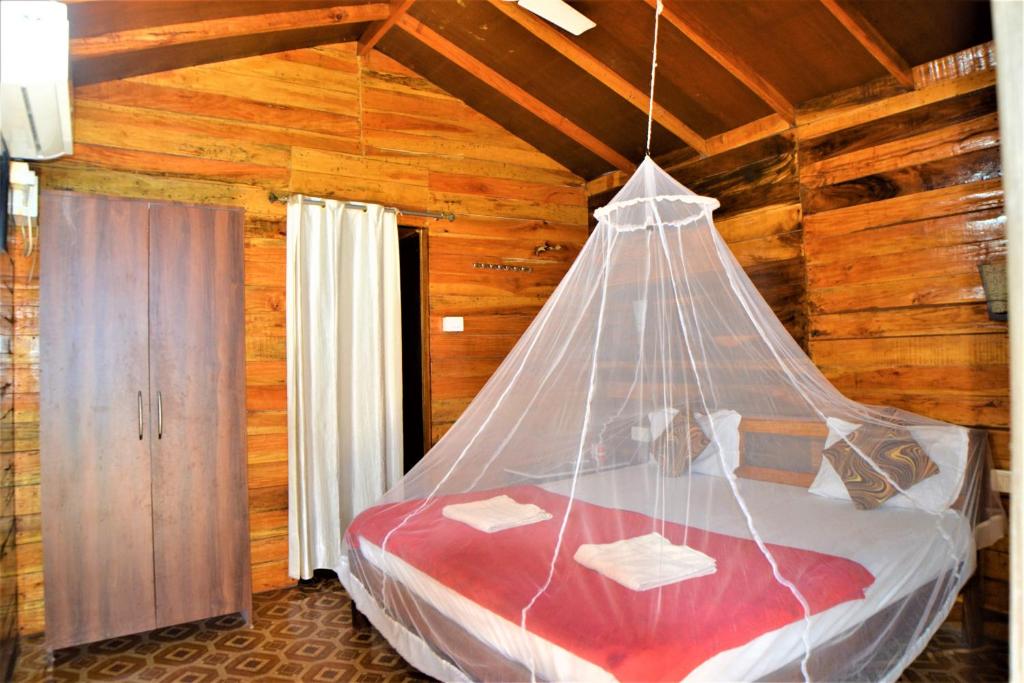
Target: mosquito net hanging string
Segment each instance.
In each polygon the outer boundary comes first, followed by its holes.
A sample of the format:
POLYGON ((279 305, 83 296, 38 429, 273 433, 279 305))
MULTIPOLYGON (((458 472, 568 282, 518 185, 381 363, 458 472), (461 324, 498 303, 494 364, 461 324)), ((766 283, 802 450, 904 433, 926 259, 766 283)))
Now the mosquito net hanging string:
POLYGON ((663 9, 662 0, 657 0, 656 6, 651 68, 649 100, 647 130, 645 151, 647 156, 650 156, 653 114, 655 78, 657 63, 657 53, 658 37, 659 19, 663 9))
MULTIPOLYGON (((796 585, 783 575, 775 556, 770 550, 756 527, 751 511, 740 493, 735 474, 726 462, 723 450, 718 447, 717 456, 733 496, 743 515, 752 538, 763 556, 768 562, 775 580, 786 588, 797 601, 802 609, 804 626, 801 635, 804 652, 800 662, 800 670, 805 682, 811 681, 808 665, 811 655, 811 609, 809 603, 796 585)), ((694 378, 698 395, 712 433, 711 442, 720 443, 712 413, 706 399, 706 392, 702 384, 693 346, 698 343, 703 352, 704 342, 699 329, 694 330, 698 340, 692 340, 680 302, 682 301, 671 262, 670 250, 666 239, 660 213, 655 202, 651 205, 657 221, 656 230, 658 234, 662 251, 668 266, 678 320, 690 366, 695 369, 694 378)), ((692 301, 692 293, 689 289, 689 278, 686 272, 686 258, 680 261, 683 269, 682 278, 687 287, 687 300, 692 301)), ((689 526, 690 500, 686 500, 686 526, 689 526)), ((706 351, 702 356, 707 357, 706 351)))
MULTIPOLYGON (((601 294, 594 340, 594 351, 589 372, 589 384, 585 401, 581 429, 566 507, 557 534, 545 581, 521 610, 520 629, 523 634, 529 634, 526 627, 528 613, 538 600, 549 588, 554 578, 555 570, 576 496, 583 456, 586 446, 586 438, 591 426, 594 397, 604 319, 608 303, 608 285, 611 255, 619 234, 614 232, 604 243, 604 257, 601 272, 601 294)), ((531 683, 536 683, 536 663, 533 650, 530 649, 530 665, 531 683)))

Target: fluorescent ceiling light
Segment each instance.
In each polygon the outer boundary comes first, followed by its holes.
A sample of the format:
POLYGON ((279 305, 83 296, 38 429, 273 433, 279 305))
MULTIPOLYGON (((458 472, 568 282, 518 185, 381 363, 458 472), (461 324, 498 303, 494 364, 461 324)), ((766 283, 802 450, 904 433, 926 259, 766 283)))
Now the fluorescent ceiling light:
POLYGON ((562 0, 518 0, 518 4, 525 9, 534 13, 561 28, 574 35, 579 35, 596 26, 594 22, 562 0))

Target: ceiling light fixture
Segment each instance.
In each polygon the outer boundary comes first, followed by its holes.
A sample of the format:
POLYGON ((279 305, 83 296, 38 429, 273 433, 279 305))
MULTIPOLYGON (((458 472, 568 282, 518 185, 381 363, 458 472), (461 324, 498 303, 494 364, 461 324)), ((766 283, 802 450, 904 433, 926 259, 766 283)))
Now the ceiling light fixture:
POLYGON ((564 30, 578 36, 597 25, 580 12, 562 0, 509 0, 518 2, 519 6, 537 15, 564 30))

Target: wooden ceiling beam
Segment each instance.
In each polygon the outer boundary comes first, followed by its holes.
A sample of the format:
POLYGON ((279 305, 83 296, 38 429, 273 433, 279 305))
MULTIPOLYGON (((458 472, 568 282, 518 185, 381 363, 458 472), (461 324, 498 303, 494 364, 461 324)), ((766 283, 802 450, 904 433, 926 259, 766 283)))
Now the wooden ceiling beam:
MULTIPOLYGON (((791 124, 795 123, 795 107, 788 99, 741 58, 731 53, 726 45, 692 20, 685 19, 668 8, 663 6, 662 17, 682 33, 699 48, 764 101, 780 116, 791 124)), ((650 6, 656 7, 658 0, 645 0, 650 6)))
MULTIPOLYGON (((717 135, 707 138, 708 156, 720 154, 789 130, 791 126, 780 115, 772 114, 717 135)), ((585 182, 585 191, 588 196, 599 194, 622 186, 629 178, 629 174, 618 171, 612 171, 585 182)), ((681 162, 676 151, 655 158, 657 163, 668 171, 680 166, 698 161, 700 157, 685 158, 681 162)))
POLYGON ((391 0, 391 11, 388 17, 381 21, 375 22, 366 28, 358 42, 357 55, 366 56, 384 36, 411 7, 415 0, 391 0))
POLYGON ((407 14, 402 14, 396 24, 409 35, 496 90, 596 155, 622 171, 631 172, 636 166, 621 154, 525 90, 480 61, 429 27, 407 14))
POLYGON ((911 68, 895 49, 859 11, 847 4, 841 4, 839 0, 821 0, 822 4, 867 51, 894 77, 905 87, 914 87, 914 81, 911 68))
POLYGON ((585 193, 588 197, 599 194, 622 187, 629 179, 630 175, 621 171, 615 170, 601 175, 593 179, 586 181, 584 185, 585 193))
MULTIPOLYGON (((648 94, 642 91, 578 45, 549 23, 522 9, 517 4, 500 0, 489 0, 494 7, 602 83, 646 115, 650 105, 648 94)), ((653 109, 653 119, 701 154, 706 154, 706 144, 703 137, 666 109, 655 101, 653 109)))
POLYGON ((707 138, 708 156, 716 155, 771 136, 784 132, 792 127, 784 118, 777 114, 772 114, 716 135, 707 138))
POLYGON ((74 38, 70 41, 71 56, 76 59, 95 58, 142 51, 149 49, 257 34, 384 20, 390 15, 392 7, 385 3, 338 6, 326 8, 240 16, 134 29, 88 37, 74 38))

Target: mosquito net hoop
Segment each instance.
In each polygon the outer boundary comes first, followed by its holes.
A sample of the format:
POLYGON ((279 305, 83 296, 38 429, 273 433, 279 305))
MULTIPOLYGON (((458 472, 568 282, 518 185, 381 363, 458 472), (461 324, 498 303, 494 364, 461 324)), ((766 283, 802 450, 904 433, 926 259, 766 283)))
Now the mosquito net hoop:
POLYGON ((919 652, 946 616, 975 565, 976 547, 1002 535, 999 502, 983 481, 989 456, 984 434, 890 408, 866 406, 847 399, 832 386, 785 329, 732 255, 711 221, 719 202, 690 192, 647 158, 609 205, 597 211, 598 225, 561 283, 518 343, 455 424, 417 466, 377 504, 357 517, 346 533, 348 563, 339 572, 358 606, 412 664, 439 678, 489 680, 893 680, 919 652))

